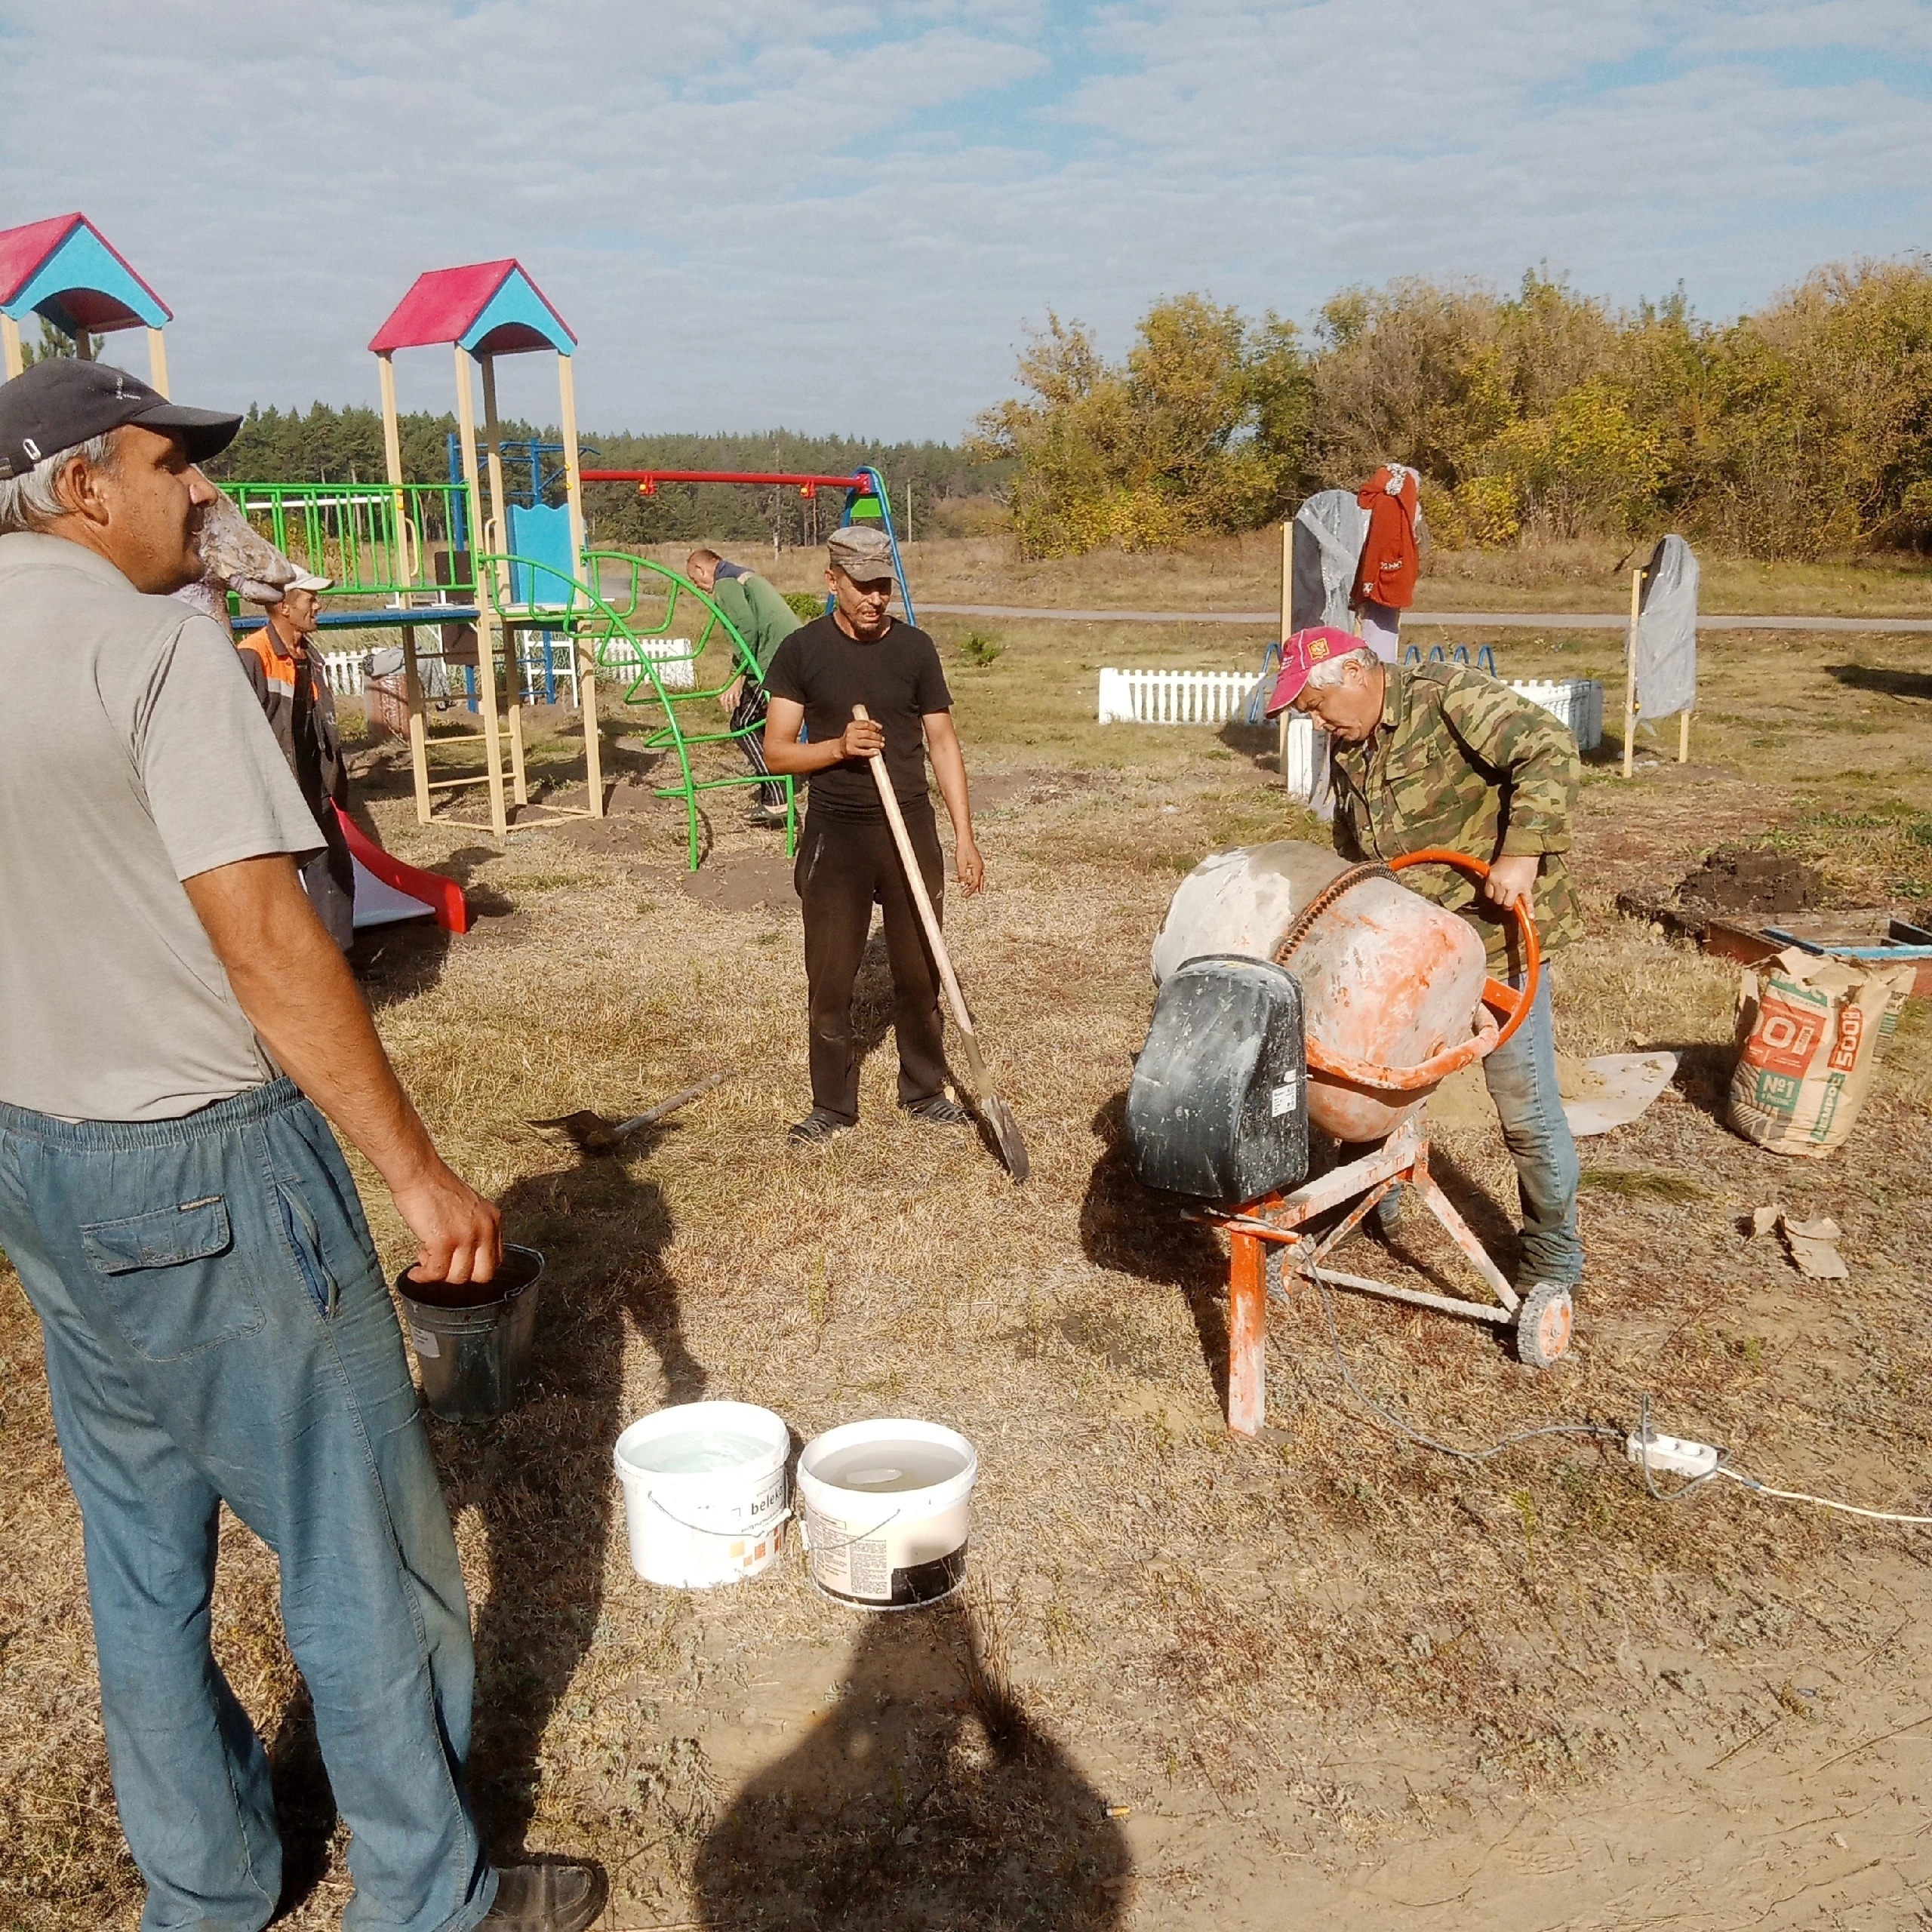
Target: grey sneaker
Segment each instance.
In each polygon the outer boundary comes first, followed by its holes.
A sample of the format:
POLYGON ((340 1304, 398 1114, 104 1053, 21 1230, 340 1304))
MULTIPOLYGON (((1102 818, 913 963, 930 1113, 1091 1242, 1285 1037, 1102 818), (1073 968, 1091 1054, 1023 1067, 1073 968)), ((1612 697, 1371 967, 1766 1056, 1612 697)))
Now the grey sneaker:
POLYGON ((479 1924, 478 1932, 586 1932, 602 1912, 607 1890, 603 1875, 596 1867, 583 1863, 560 1862, 499 1868, 497 1893, 490 1912, 479 1924))
POLYGON ((942 1092, 905 1106, 904 1111, 910 1118, 929 1125, 951 1126, 964 1124, 970 1118, 966 1111, 942 1092))
POLYGON ((853 1131, 853 1123, 844 1121, 821 1109, 815 1108, 802 1120, 789 1127, 787 1134, 788 1142, 800 1146, 818 1146, 829 1144, 835 1137, 853 1131))

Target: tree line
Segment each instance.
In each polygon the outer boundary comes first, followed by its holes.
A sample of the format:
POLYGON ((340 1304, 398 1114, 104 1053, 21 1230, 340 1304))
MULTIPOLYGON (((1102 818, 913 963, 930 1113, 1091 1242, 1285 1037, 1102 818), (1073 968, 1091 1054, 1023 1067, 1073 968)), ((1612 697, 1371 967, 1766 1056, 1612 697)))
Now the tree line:
POLYGON ((1085 327, 1051 316, 1020 356, 1020 395, 984 412, 972 449, 1012 465, 1008 504, 1022 549, 1035 556, 1166 546, 1193 535, 1254 528, 1286 514, 1312 489, 1358 486, 1385 462, 1415 466, 1433 539, 1448 548, 1503 546, 1527 537, 1605 537, 1635 543, 1672 528, 1730 554, 1800 558, 1882 546, 1932 548, 1932 267, 1918 258, 1822 268, 1757 312, 1724 323, 1699 318, 1683 294, 1622 309, 1541 272, 1528 274, 1515 293, 1413 278, 1337 294, 1306 335, 1272 313, 1256 321, 1198 294, 1158 302, 1142 319, 1123 360, 1109 362, 1085 327))

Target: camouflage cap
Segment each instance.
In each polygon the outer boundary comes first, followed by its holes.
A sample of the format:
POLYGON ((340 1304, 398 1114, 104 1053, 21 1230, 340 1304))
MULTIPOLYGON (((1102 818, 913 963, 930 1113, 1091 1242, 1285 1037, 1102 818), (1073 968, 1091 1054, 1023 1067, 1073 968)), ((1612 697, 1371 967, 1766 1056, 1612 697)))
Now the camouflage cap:
POLYGON ((869 525, 857 524, 842 527, 832 536, 828 544, 829 561, 855 583, 872 583, 896 578, 891 543, 882 529, 869 525))
POLYGON ((1295 632, 1281 643, 1279 674, 1264 710, 1270 719, 1290 707, 1306 685, 1315 664, 1363 647, 1362 638, 1331 626, 1318 626, 1295 632))

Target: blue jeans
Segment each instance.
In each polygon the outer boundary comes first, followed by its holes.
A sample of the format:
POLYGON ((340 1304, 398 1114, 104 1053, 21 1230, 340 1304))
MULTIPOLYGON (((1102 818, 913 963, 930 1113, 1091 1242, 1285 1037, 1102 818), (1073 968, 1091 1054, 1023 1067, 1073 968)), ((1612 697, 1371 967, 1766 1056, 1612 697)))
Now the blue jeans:
POLYGON ((281 1858, 265 1750, 210 1652, 210 1610, 221 1502, 277 1552, 285 1630, 313 1700, 318 1739, 338 1808, 352 1829, 352 1932, 465 1932, 486 1913, 496 1890, 463 1787, 474 1676, 468 1609, 453 1537, 391 1303, 351 1178, 328 1124, 285 1079, 173 1121, 68 1123, 0 1103, 0 1238, 42 1321, 54 1415, 67 1473, 80 1506, 109 1755, 123 1829, 148 1887, 143 1932, 190 1927, 257 1932, 277 1907, 281 1858))
POLYGON ((1558 1091, 1550 995, 1551 971, 1546 963, 1528 1017, 1512 1038, 1483 1062, 1487 1089, 1498 1112, 1504 1140, 1517 1170, 1523 1227, 1515 1283, 1523 1289, 1543 1281, 1575 1286, 1583 1279, 1583 1252, 1577 1223, 1580 1161, 1558 1091))

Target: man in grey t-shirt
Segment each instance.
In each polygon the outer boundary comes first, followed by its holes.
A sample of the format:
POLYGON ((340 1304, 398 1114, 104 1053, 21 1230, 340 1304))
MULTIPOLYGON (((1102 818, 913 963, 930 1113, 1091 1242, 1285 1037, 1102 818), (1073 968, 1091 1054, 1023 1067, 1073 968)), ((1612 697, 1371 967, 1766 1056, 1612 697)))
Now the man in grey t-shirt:
POLYGON ((232 438, 238 419, 177 408, 134 379, 100 364, 56 361, 0 385, 0 1241, 42 1324, 48 1383, 66 1469, 82 1509, 105 1729, 122 1828, 149 1888, 144 1925, 262 1927, 278 1908, 281 1857, 266 1753, 209 1652, 210 1604, 220 1506, 225 1502, 278 1553, 287 1635, 312 1697, 334 1797, 353 1834, 352 1922, 411 1932, 583 1927, 601 1906, 596 1875, 583 1866, 491 1869, 463 1795, 474 1665, 460 1568, 385 1281, 327 1114, 380 1173, 414 1238, 423 1278, 488 1281, 501 1251, 497 1214, 445 1164, 394 1075, 350 975, 302 893, 295 865, 319 844, 315 825, 221 629, 165 595, 198 576, 197 524, 215 494, 194 466, 232 438))

